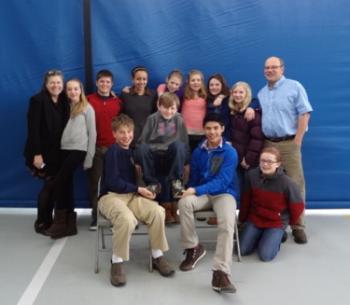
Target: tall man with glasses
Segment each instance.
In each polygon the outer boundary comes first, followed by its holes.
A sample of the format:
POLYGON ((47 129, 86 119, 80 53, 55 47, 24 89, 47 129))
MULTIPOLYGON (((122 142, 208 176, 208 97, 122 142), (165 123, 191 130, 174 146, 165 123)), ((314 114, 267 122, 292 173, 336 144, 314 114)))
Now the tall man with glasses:
MULTIPOLYGON (((284 63, 282 59, 277 57, 270 57, 265 61, 264 74, 268 84, 259 91, 258 96, 262 110, 262 126, 263 132, 266 138, 265 143, 265 147, 275 147, 281 152, 283 165, 288 175, 296 182, 299 187, 305 203, 305 185, 301 153, 301 148, 304 135, 307 130, 311 111, 313 110, 304 87, 297 81, 289 79, 284 76, 284 63)), ((298 224, 292 226, 294 241, 301 244, 307 243, 307 239, 305 231, 304 214, 302 214, 299 219, 298 224)))

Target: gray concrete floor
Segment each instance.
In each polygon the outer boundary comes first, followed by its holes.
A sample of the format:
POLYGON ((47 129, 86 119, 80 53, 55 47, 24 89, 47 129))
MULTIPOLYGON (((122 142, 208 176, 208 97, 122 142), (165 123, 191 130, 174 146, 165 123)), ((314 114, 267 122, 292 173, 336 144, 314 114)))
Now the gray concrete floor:
MULTIPOLYGON (((211 262, 215 245, 205 243, 208 253, 195 270, 188 272, 177 271, 174 278, 162 278, 157 272, 149 273, 147 269, 148 247, 147 239, 141 235, 133 237, 131 245, 131 261, 127 263, 127 285, 119 289, 109 284, 110 251, 101 255, 100 273, 95 274, 93 270, 95 237, 95 233, 88 231, 89 217, 85 211, 79 215, 79 232, 77 236, 67 238, 59 255, 43 284, 36 297, 29 298, 32 289, 27 290, 44 259, 56 243, 46 237, 35 234, 33 230, 34 210, 24 210, 0 209, 0 305, 51 305, 66 304, 103 305, 120 304, 131 305, 146 304, 159 305, 185 304, 216 305, 222 304, 249 305, 307 305, 312 304, 323 305, 350 305, 350 214, 347 210, 344 215, 306 215, 309 243, 305 245, 296 245, 290 235, 275 260, 269 263, 260 262, 255 255, 244 257, 240 264, 233 256, 232 279, 238 291, 233 295, 218 294, 211 290, 211 262)), ((179 226, 166 228, 171 249, 166 255, 176 269, 183 257, 179 242, 179 226)), ((215 237, 215 230, 200 230, 200 237, 204 239, 215 237)))

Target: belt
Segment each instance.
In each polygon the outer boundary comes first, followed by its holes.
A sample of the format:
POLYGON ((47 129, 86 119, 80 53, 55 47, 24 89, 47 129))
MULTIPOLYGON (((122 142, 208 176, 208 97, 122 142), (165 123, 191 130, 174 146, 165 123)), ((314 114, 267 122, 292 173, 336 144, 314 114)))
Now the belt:
POLYGON ((272 142, 280 142, 294 139, 295 137, 295 135, 286 135, 288 136, 280 137, 271 138, 269 137, 264 137, 268 140, 272 142))

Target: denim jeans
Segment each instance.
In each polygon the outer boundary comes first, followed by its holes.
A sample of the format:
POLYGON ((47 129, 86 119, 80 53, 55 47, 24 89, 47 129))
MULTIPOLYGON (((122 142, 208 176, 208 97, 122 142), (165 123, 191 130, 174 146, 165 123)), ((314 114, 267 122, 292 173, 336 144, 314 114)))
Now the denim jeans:
POLYGON ((146 184, 155 184, 159 182, 158 177, 163 175, 167 176, 169 181, 177 179, 181 179, 183 175, 183 169, 185 162, 187 158, 187 152, 186 145, 178 140, 169 145, 168 150, 161 153, 156 151, 151 151, 149 144, 140 144, 137 148, 135 154, 135 161, 142 166, 143 172, 143 179, 146 184), (160 167, 159 164, 162 159, 163 165, 167 168, 161 168, 157 170, 164 173, 158 174, 156 169, 160 167))
POLYGON ((251 254, 255 249, 261 261, 271 261, 277 254, 280 248, 281 241, 284 233, 284 230, 280 228, 259 228, 247 221, 244 225, 243 230, 240 237, 240 246, 242 255, 247 255, 251 254))

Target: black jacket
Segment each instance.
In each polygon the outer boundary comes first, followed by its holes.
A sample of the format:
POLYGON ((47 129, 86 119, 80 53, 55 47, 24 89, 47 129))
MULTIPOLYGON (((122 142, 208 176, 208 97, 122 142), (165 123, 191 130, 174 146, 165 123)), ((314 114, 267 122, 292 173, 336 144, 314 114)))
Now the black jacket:
POLYGON ((60 141, 63 130, 69 118, 70 112, 69 103, 64 93, 60 95, 56 104, 52 100, 48 92, 47 91, 43 91, 31 97, 29 107, 27 114, 27 124, 28 132, 24 152, 26 166, 35 171, 33 164, 33 159, 35 155, 41 154, 43 157, 45 165, 45 173, 48 175, 55 175, 59 169, 60 165, 60 141))

